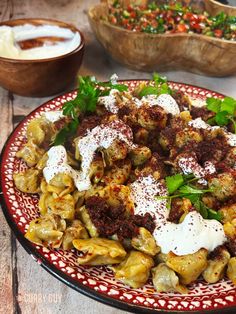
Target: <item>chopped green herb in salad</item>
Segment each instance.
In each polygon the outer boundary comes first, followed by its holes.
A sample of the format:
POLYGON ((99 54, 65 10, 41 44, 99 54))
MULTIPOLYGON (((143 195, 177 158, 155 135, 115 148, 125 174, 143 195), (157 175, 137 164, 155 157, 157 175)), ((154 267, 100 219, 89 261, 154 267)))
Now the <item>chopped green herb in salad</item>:
POLYGON ((170 1, 170 4, 158 5, 154 2, 151 3, 145 6, 131 5, 125 8, 121 5, 120 1, 115 1, 109 8, 108 21, 112 24, 136 32, 142 32, 154 34, 171 33, 195 33, 228 40, 236 40, 236 16, 229 16, 223 12, 222 12, 215 16, 211 16, 206 12, 200 13, 187 6, 183 6, 182 4, 170 1))

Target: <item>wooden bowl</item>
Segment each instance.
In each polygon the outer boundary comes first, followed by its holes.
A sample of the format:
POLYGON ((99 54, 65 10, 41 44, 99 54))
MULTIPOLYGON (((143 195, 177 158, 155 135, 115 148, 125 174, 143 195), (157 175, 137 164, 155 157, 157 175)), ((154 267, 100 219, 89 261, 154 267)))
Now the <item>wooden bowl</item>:
POLYGON ((88 16, 90 24, 98 40, 112 57, 119 62, 135 70, 150 71, 158 70, 161 71, 177 69, 183 69, 191 72, 221 77, 236 73, 236 62, 234 62, 236 55, 236 42, 219 39, 197 34, 152 34, 133 32, 110 24, 101 18, 107 15, 107 3, 101 3, 89 9, 88 16))
POLYGON ((232 16, 236 16, 236 7, 231 6, 229 5, 225 5, 217 1, 213 0, 205 0, 204 5, 205 3, 206 12, 207 10, 210 14, 215 15, 221 12, 225 12, 227 14, 232 16))
POLYGON ((18 19, 2 22, 1 21, 0 25, 15 26, 27 24, 40 25, 56 25, 64 28, 68 28, 74 32, 79 32, 81 39, 79 46, 71 52, 57 57, 35 60, 20 60, 0 57, 0 86, 12 92, 23 96, 38 97, 50 96, 61 92, 73 83, 82 62, 84 49, 84 38, 82 34, 78 29, 71 25, 63 22, 49 19, 18 19))

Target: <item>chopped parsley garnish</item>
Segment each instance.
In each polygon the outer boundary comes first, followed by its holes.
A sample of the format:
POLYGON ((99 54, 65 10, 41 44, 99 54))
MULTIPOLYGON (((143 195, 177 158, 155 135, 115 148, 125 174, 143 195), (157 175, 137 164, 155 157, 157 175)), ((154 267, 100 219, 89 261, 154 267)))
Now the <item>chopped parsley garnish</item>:
POLYGON ((141 91, 139 93, 139 97, 141 97, 149 95, 153 95, 170 94, 172 92, 169 86, 168 87, 167 78, 165 77, 163 77, 156 73, 154 73, 153 76, 153 81, 148 85, 143 87, 141 91))
POLYGON ((122 92, 128 90, 127 86, 123 84, 118 84, 111 81, 107 82, 98 82, 95 77, 91 77, 87 76, 85 77, 79 76, 79 84, 77 92, 77 95, 74 99, 64 103, 62 107, 63 114, 71 118, 71 121, 62 128, 57 134, 54 141, 54 145, 59 145, 64 143, 68 137, 73 136, 76 132, 79 125, 79 115, 82 113, 91 113, 95 112, 97 103, 99 97, 109 95, 111 89, 116 89, 122 92))
POLYGON ((220 213, 206 206, 202 200, 202 196, 206 193, 213 191, 209 189, 200 189, 196 187, 191 184, 193 181, 200 180, 192 175, 176 174, 172 176, 167 176, 165 179, 166 185, 169 195, 167 196, 159 196, 155 198, 159 200, 162 199, 167 199, 169 208, 171 205, 171 200, 174 198, 185 198, 189 199, 198 212, 201 214, 204 219, 214 219, 220 221, 222 217, 220 213))
POLYGON ((170 194, 174 193, 180 186, 184 184, 184 180, 183 175, 179 174, 178 174, 171 176, 167 176, 165 179, 167 188, 169 193, 170 194))
POLYGON ((235 135, 236 133, 236 100, 230 97, 225 97, 223 100, 211 97, 206 99, 207 106, 206 106, 208 110, 212 111, 217 114, 216 115, 208 120, 208 123, 212 125, 216 124, 220 126, 226 126, 231 122, 233 125, 235 135))

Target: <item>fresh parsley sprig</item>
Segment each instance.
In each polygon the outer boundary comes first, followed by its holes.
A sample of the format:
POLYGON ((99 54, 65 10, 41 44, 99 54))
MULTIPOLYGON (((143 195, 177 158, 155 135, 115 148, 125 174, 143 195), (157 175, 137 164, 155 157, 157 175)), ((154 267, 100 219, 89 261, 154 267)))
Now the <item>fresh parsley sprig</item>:
POLYGON ((230 97, 225 97, 223 100, 212 97, 206 99, 207 106, 206 106, 208 110, 212 111, 217 114, 216 115, 208 120, 208 123, 212 125, 216 124, 220 126, 225 126, 232 122, 234 130, 235 135, 236 133, 236 100, 230 97))
POLYGON ((205 219, 215 219, 220 221, 221 217, 220 213, 206 206, 202 200, 202 196, 206 193, 213 191, 210 189, 199 189, 191 184, 193 182, 200 179, 190 175, 176 174, 172 176, 167 176, 165 179, 166 185, 169 195, 167 196, 160 196, 156 197, 157 200, 166 199, 168 202, 168 207, 172 206, 171 205, 171 200, 175 198, 186 198, 190 200, 193 205, 205 219))
POLYGON ((71 118, 71 121, 64 126, 57 134, 54 140, 54 145, 59 145, 64 143, 68 137, 73 136, 76 132, 79 125, 79 115, 82 113, 93 113, 96 109, 97 102, 99 97, 109 95, 111 89, 116 89, 120 91, 127 91, 128 87, 123 84, 114 83, 111 79, 109 82, 98 82, 95 77, 85 76, 84 77, 80 76, 79 79, 79 84, 77 92, 77 96, 72 100, 65 102, 62 107, 63 114, 71 118))
POLYGON ((152 82, 148 85, 144 86, 139 93, 139 95, 137 96, 141 97, 149 95, 156 95, 167 94, 171 94, 172 92, 170 88, 167 83, 167 78, 165 77, 163 77, 156 73, 154 73, 153 76, 153 82, 152 82))

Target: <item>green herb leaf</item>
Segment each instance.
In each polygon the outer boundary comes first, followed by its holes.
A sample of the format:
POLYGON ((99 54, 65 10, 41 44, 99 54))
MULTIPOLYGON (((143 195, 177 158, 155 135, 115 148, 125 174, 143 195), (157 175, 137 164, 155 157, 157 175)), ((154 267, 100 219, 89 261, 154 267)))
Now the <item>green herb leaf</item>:
MULTIPOLYGON (((210 219, 209 217, 208 210, 209 212, 209 208, 200 200, 199 201, 199 208, 197 208, 199 212, 204 219, 210 219)), ((196 207, 195 203, 194 206, 196 207)))
POLYGON ((157 8, 157 6, 155 2, 150 2, 152 3, 148 4, 148 8, 151 10, 156 10, 157 8))
POLYGON ((203 194, 207 191, 205 190, 201 190, 194 187, 192 187, 188 185, 183 185, 185 186, 181 186, 179 189, 179 192, 182 194, 203 194))
POLYGON ((216 124, 215 117, 213 117, 207 120, 207 122, 208 124, 212 126, 216 124))
POLYGON ((193 205, 198 211, 204 219, 215 219, 219 221, 221 221, 222 218, 220 213, 215 211, 212 209, 206 206, 201 199, 202 195, 196 194, 188 194, 190 195, 185 195, 184 197, 190 200, 193 205))
POLYGON ((221 111, 225 111, 232 115, 234 115, 234 114, 236 110, 236 100, 230 97, 225 97, 221 104, 221 111))
POLYGON ((200 199, 200 195, 198 194, 186 194, 184 197, 190 200, 192 204, 197 204, 196 207, 199 211, 200 208, 200 203, 199 205, 200 199))
POLYGON ((222 220, 222 216, 221 213, 209 208, 208 211, 208 219, 214 219, 220 221, 222 220))
POLYGON ((159 95, 159 92, 157 88, 153 86, 145 86, 141 91, 139 94, 139 97, 141 97, 149 95, 159 95))
POLYGON ((212 18, 213 24, 213 28, 217 28, 225 23, 225 21, 227 17, 227 15, 223 12, 220 13, 216 15, 216 16, 212 18))
POLYGON ((75 102, 72 100, 67 102, 66 102, 63 107, 63 115, 64 115, 70 116, 70 114, 72 118, 75 118, 76 116, 75 108, 76 106, 75 102))
POLYGON ((159 90, 159 94, 171 94, 172 92, 167 83, 163 83, 160 87, 159 90))
POLYGON ((208 110, 210 110, 216 113, 218 113, 220 111, 221 107, 221 100, 213 97, 209 97, 211 98, 207 98, 206 102, 207 106, 206 106, 208 110))
POLYGON ((75 133, 78 127, 79 123, 78 119, 75 119, 70 122, 63 128, 57 133, 54 141, 54 145, 60 145, 64 143, 68 138, 69 137, 75 133))
POLYGON ((171 206, 171 202, 173 198, 186 198, 190 200, 192 204, 195 208, 201 215, 205 219, 212 219, 221 220, 220 213, 219 213, 208 207, 203 203, 202 198, 203 194, 213 191, 209 189, 202 190, 204 189, 198 189, 197 187, 190 185, 194 180, 199 180, 199 178, 195 178, 193 174, 188 175, 176 174, 175 175, 166 177, 165 180, 169 195, 165 196, 157 196, 156 199, 159 200, 167 200, 167 207, 170 208, 171 206))
POLYGON ((167 94, 171 94, 172 92, 172 91, 168 85, 167 82, 167 78, 165 77, 160 76, 158 73, 154 72, 153 75, 153 79, 154 85, 154 87, 152 82, 152 85, 144 86, 142 90, 140 91, 139 96, 140 97, 146 96, 149 95, 156 95, 167 94))
POLYGON ((174 193, 182 184, 183 186, 184 181, 183 176, 181 174, 177 174, 172 176, 167 176, 165 179, 167 188, 169 193, 170 194, 174 193))
POLYGON ((208 98, 206 102, 207 102, 207 108, 217 114, 214 117, 209 119, 208 122, 211 125, 218 124, 216 125, 223 126, 227 125, 231 122, 232 122, 234 129, 235 134, 236 132, 236 121, 235 116, 236 118, 236 100, 230 97, 226 97, 222 100, 214 98, 208 98))
POLYGON ((161 76, 156 72, 154 72, 153 75, 153 80, 157 86, 158 85, 161 83, 165 83, 167 82, 167 78, 163 76, 161 76))
POLYGON ((79 86, 78 87, 77 95, 74 99, 67 102, 63 104, 62 110, 64 115, 72 118, 72 121, 70 122, 59 131, 55 138, 54 143, 56 145, 63 144, 69 136, 75 134, 79 124, 79 120, 78 117, 80 113, 93 112, 96 110, 97 101, 100 96, 108 95, 111 89, 116 89, 120 91, 127 91, 128 87, 123 84, 113 84, 111 81, 103 83, 104 82, 98 82, 95 77, 91 77, 87 76, 83 77, 81 75, 78 79, 79 86))
POLYGON ((215 120, 218 125, 221 126, 227 125, 229 123, 228 112, 226 111, 221 111, 223 112, 218 112, 215 117, 215 120))

